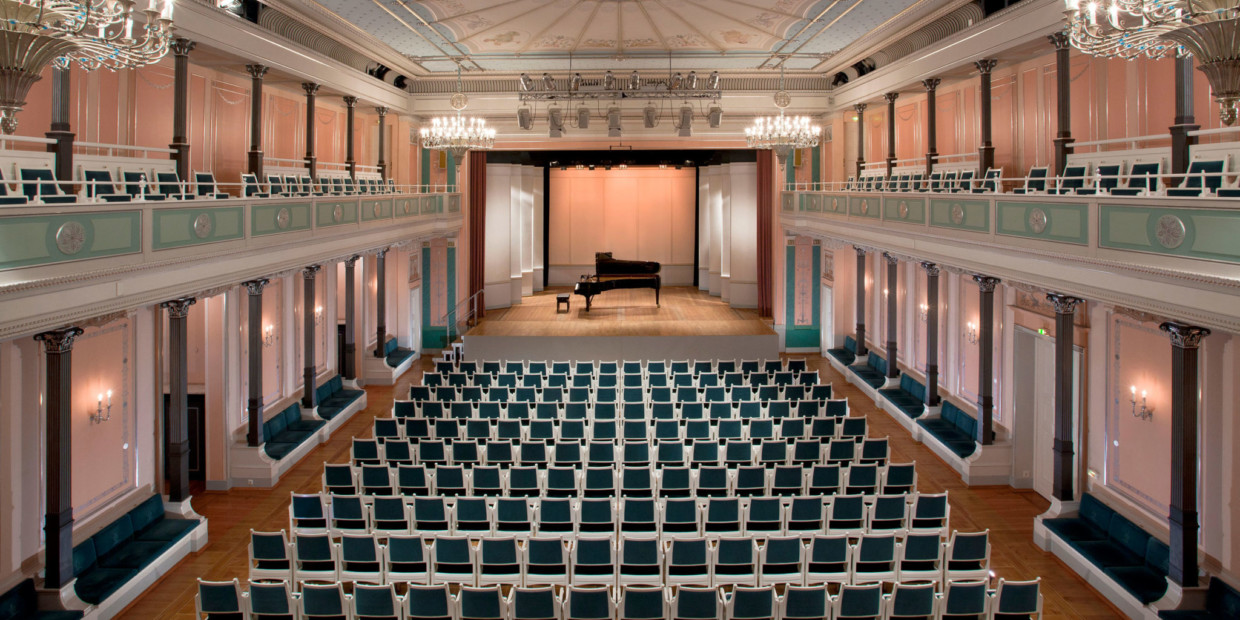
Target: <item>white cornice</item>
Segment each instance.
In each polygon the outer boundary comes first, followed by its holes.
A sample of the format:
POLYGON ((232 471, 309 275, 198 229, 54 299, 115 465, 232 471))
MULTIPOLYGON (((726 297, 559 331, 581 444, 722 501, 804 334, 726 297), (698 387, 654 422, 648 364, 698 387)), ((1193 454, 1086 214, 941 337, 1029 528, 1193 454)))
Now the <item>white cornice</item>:
POLYGON ((886 47, 895 41, 910 34, 932 22, 951 13, 964 5, 970 4, 973 0, 953 0, 936 5, 928 2, 910 8, 854 41, 840 50, 830 58, 816 66, 814 70, 828 77, 847 68, 886 47))

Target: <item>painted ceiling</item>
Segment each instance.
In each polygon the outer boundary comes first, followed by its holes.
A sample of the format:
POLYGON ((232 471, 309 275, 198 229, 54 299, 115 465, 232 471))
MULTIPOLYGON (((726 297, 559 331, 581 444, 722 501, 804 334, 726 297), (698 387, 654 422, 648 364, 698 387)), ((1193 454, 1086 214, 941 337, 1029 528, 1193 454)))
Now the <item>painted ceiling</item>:
POLYGON ((809 70, 845 46, 915 4, 929 0, 367 0, 313 0, 433 72, 455 72, 458 62, 467 71, 550 71, 572 69, 651 69, 686 68, 732 70, 772 68, 783 55, 790 70, 809 70))

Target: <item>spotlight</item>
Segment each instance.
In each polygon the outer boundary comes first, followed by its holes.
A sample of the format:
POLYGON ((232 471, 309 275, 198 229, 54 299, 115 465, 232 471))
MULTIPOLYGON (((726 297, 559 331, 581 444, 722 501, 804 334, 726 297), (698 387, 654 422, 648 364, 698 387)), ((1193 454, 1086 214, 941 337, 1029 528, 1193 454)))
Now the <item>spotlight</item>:
POLYGON ((527 73, 521 73, 519 80, 521 88, 526 91, 529 91, 533 89, 533 81, 527 73))
POLYGON ((560 165, 559 161, 557 160, 551 160, 548 164, 548 166, 553 168, 555 167, 559 167, 560 165))
POLYGON ((657 126, 659 117, 658 109, 651 103, 643 110, 643 114, 644 126, 647 128, 653 128, 657 126))
POLYGON ((574 166, 576 170, 583 170, 585 167, 582 163, 578 162, 576 162, 574 166))
POLYGON ((718 90, 720 86, 720 76, 718 71, 713 71, 710 75, 707 80, 707 88, 710 90, 718 90))
POLYGON ((628 164, 626 162, 622 162, 616 167, 621 170, 625 170, 628 168, 628 164))
POLYGON ((554 138, 562 137, 563 133, 563 110, 558 107, 552 107, 548 109, 549 127, 549 137, 554 138))
POLYGON ((518 108, 517 115, 518 113, 518 125, 520 129, 526 130, 530 130, 532 126, 531 110, 527 107, 518 108))
POLYGON ((684 79, 681 73, 677 72, 670 78, 669 85, 669 90, 674 90, 679 89, 682 87, 684 79))
POLYGON ((595 164, 591 164, 587 167, 590 171, 594 171, 596 167, 595 164))
POLYGON ((555 79, 548 73, 544 73, 542 77, 543 85, 545 90, 551 91, 556 90, 556 86, 555 79))
POLYGON ((637 71, 633 71, 630 76, 629 81, 629 86, 630 90, 639 90, 641 86, 642 82, 639 74, 637 71))
POLYGON ((577 124, 579 128, 584 129, 589 128, 590 112, 589 108, 585 106, 580 106, 577 111, 577 124))
POLYGON ((681 137, 691 137, 691 131, 693 112, 693 108, 689 106, 682 106, 679 110, 679 118, 678 135, 681 137))
POLYGON ((690 71, 685 82, 685 88, 692 90, 697 89, 698 84, 698 80, 697 76, 696 71, 690 71))
POLYGON ((608 137, 620 137, 622 129, 621 126, 621 112, 619 107, 612 107, 607 110, 608 130, 608 137))
POLYGON ((707 118, 709 127, 714 128, 720 127, 722 118, 722 109, 718 105, 709 107, 707 118))
POLYGON ((578 91, 582 83, 583 79, 580 73, 575 73, 570 80, 570 90, 575 92, 578 91))
POLYGON ((606 71, 603 81, 603 85, 605 90, 615 90, 616 86, 616 79, 611 71, 606 71))

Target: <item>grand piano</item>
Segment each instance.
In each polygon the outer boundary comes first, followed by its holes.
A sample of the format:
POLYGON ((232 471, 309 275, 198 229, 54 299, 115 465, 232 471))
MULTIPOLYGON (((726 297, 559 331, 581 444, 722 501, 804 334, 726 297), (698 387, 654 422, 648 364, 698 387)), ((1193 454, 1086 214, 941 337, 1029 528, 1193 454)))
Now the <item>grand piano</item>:
POLYGON ((575 285, 574 293, 585 297, 587 313, 590 309, 593 297, 605 291, 617 289, 653 288, 656 296, 656 306, 659 305, 661 278, 659 274, 661 267, 660 263, 652 261, 621 260, 613 258, 611 252, 596 252, 596 274, 582 276, 580 281, 575 285))

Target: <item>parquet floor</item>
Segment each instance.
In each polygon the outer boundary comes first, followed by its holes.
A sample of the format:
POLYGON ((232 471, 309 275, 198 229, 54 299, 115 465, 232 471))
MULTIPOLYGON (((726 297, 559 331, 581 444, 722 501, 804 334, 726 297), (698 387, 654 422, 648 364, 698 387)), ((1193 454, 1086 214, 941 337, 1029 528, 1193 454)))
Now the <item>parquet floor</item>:
MULTIPOLYGON (((853 414, 869 417, 872 436, 889 436, 894 462, 917 461, 918 487, 923 492, 949 491, 951 527, 966 531, 991 530, 992 566, 996 575, 1014 580, 1042 576, 1045 618, 1120 618, 1120 613, 1061 562, 1032 543, 1033 518, 1045 510, 1049 503, 1032 491, 1000 487, 965 487, 958 475, 927 448, 913 441, 904 429, 831 368, 829 363, 817 356, 809 356, 809 367, 818 369, 824 381, 833 383, 839 396, 849 398, 853 414)), ((367 387, 369 407, 349 421, 329 442, 315 449, 271 490, 236 489, 226 492, 206 492, 192 499, 196 511, 209 519, 209 544, 200 552, 185 559, 119 617, 137 619, 164 618, 193 618, 197 577, 222 581, 237 577, 245 584, 248 560, 247 549, 249 530, 277 530, 288 527, 290 492, 320 492, 323 463, 347 461, 352 436, 369 436, 373 418, 388 416, 394 394, 407 393, 407 386, 419 380, 423 369, 433 368, 430 358, 424 358, 394 387, 367 387)))

